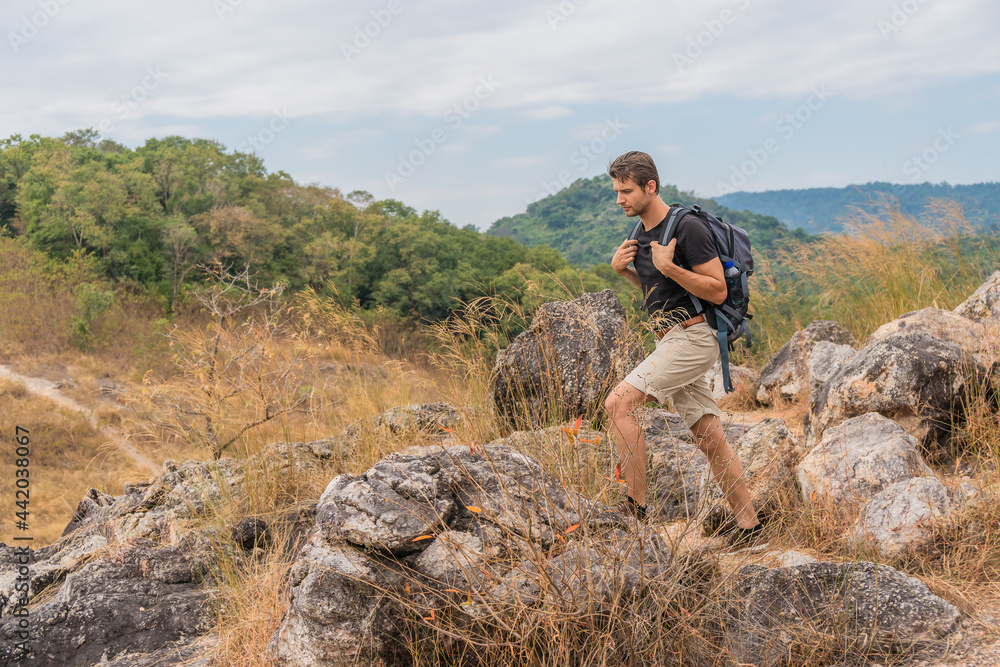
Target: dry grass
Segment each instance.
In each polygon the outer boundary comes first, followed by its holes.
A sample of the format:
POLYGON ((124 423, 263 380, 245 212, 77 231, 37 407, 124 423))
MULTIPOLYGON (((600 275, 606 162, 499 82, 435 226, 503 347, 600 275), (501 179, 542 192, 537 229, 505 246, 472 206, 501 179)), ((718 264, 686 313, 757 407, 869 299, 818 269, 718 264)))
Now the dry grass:
MULTIPOLYGON (((104 434, 94 429, 83 415, 62 408, 47 399, 31 395, 22 384, 0 379, 0 410, 12 439, 16 425, 27 429, 30 440, 30 531, 15 531, 13 511, 3 513, 0 525, 0 541, 10 544, 14 535, 32 535, 36 547, 51 543, 59 537, 75 511, 78 503, 91 487, 110 493, 119 493, 123 482, 142 476, 142 472, 128 460, 120 456, 104 434)), ((0 459, 0 497, 14 501, 15 461, 13 454, 0 459)))

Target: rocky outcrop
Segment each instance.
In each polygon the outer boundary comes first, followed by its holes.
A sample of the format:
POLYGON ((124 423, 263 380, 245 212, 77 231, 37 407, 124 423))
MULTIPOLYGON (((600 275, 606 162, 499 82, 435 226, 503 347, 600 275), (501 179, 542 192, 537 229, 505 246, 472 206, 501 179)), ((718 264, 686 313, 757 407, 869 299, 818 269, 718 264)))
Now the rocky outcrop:
POLYGON ((836 661, 863 656, 869 660, 876 654, 901 653, 930 645, 957 629, 961 614, 955 607, 931 593, 923 583, 892 568, 867 562, 844 563, 818 562, 789 567, 770 569, 757 565, 745 565, 739 572, 726 616, 727 645, 737 663, 768 667, 779 667, 808 664, 832 664, 836 661))
MULTIPOLYGON (((122 667, 180 664, 200 664, 207 667, 214 638, 198 638, 211 630, 215 617, 211 602, 214 566, 222 556, 234 564, 246 563, 250 554, 271 547, 272 535, 265 521, 249 517, 227 530, 196 526, 212 505, 242 494, 246 465, 226 458, 207 462, 165 462, 163 474, 145 482, 126 484, 122 494, 114 497, 91 488, 81 502, 59 541, 36 550, 0 545, 0 664, 89 666, 101 664, 122 667), (21 651, 17 641, 22 631, 31 632, 28 652, 21 651)), ((290 536, 282 546, 288 550, 299 548, 290 536)), ((280 534, 294 536, 297 531, 281 526, 280 534)), ((290 450, 310 449, 297 442, 290 450)), ((297 514, 279 520, 295 523, 297 514)))
MULTIPOLYGON (((767 518, 792 510, 801 503, 796 481, 796 465, 804 454, 804 450, 780 419, 768 418, 753 427, 733 446, 743 466, 746 484, 756 510, 767 518)), ((702 522, 706 531, 711 533, 722 527, 731 513, 721 489, 713 477, 710 468, 705 466, 700 481, 701 495, 703 499, 702 522)))
POLYGON ((918 450, 918 442, 896 423, 876 413, 871 413, 844 421, 841 425, 828 429, 821 440, 802 460, 795 470, 804 502, 831 503, 846 507, 859 506, 884 489, 897 482, 919 476, 933 476, 918 450))
MULTIPOLYGON (((592 557, 590 547, 578 547, 576 540, 626 524, 625 519, 566 489, 559 480, 542 472, 536 462, 506 445, 491 443, 473 450, 464 445, 418 455, 392 454, 359 477, 335 477, 319 501, 315 528, 293 567, 291 606, 269 645, 269 657, 278 665, 347 665, 356 661, 381 660, 388 665, 406 664, 398 652, 400 635, 416 615, 407 609, 412 602, 425 615, 441 610, 447 601, 468 596, 470 604, 461 608, 472 616, 484 604, 499 603, 513 595, 531 596, 533 577, 543 571, 560 581, 561 562, 592 557), (573 548, 542 566, 537 555, 559 544, 573 548)), ((568 590, 575 585, 566 570, 561 580, 568 590)), ((649 566, 645 559, 636 566, 649 566)))
POLYGON ((383 429, 394 435, 406 433, 421 433, 440 437, 446 428, 453 429, 460 425, 463 420, 463 414, 449 404, 441 402, 424 404, 415 404, 391 408, 377 416, 352 422, 345 430, 344 437, 348 440, 383 429))
POLYGON ((987 329, 981 324, 950 311, 933 308, 924 309, 903 314, 898 318, 878 328, 866 341, 867 346, 897 333, 909 333, 922 332, 958 346, 965 354, 976 355, 981 354, 987 329))
POLYGON ((490 386, 491 399, 498 413, 509 420, 542 424, 595 414, 602 409, 605 397, 644 357, 638 338, 629 330, 621 303, 613 291, 605 290, 596 294, 588 293, 573 301, 548 303, 540 306, 528 330, 518 335, 510 345, 498 354, 490 386))
POLYGON ((970 358, 957 346, 925 333, 905 331, 889 335, 860 350, 854 358, 831 376, 813 397, 805 426, 808 442, 816 443, 827 429, 853 417, 872 412, 877 412, 897 422, 920 441, 925 450, 936 455, 945 449, 953 424, 961 424, 963 402, 969 393, 987 385, 988 372, 980 363, 970 358))
POLYGON ((840 363, 848 358, 856 343, 852 335, 837 322, 820 320, 813 322, 803 330, 795 333, 762 370, 755 384, 757 400, 767 406, 779 398, 791 400, 801 395, 808 395, 816 373, 816 382, 820 382, 840 363), (824 346, 817 357, 813 355, 814 349, 819 342, 827 342, 837 347, 824 346))
MULTIPOLYGON (((167 644, 209 632, 214 618, 201 584, 206 564, 193 561, 178 548, 158 545, 150 540, 136 539, 116 546, 102 555, 93 554, 93 560, 67 574, 55 594, 27 607, 27 616, 10 616, 15 607, 8 604, 0 621, 0 664, 16 664, 28 667, 58 665, 69 667, 89 667, 103 659, 129 653, 142 654, 159 650, 167 644), (30 634, 31 640, 24 652, 18 644, 24 630, 30 634)), ((0 571, 6 573, 10 563, 9 551, 0 571)), ((45 554, 31 554, 32 559, 44 560, 45 554)))
POLYGON ((973 321, 994 324, 1000 321, 1000 271, 995 271, 967 300, 954 309, 954 312, 973 321))
POLYGON ((861 512, 850 540, 856 544, 873 543, 882 559, 893 559, 921 552, 933 546, 935 530, 949 526, 956 520, 960 512, 960 507, 947 487, 934 477, 918 477, 894 483, 871 498, 861 512))

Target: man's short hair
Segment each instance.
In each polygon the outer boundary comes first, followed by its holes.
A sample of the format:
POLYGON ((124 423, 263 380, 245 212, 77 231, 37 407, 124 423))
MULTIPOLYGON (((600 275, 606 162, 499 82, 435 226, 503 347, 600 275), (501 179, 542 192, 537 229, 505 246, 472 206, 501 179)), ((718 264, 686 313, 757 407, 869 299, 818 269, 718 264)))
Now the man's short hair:
POLYGON ((655 182, 655 192, 659 194, 660 182, 656 167, 651 157, 647 153, 636 151, 630 151, 616 158, 609 163, 608 172, 611 177, 621 181, 634 180, 644 191, 647 183, 651 180, 655 182))

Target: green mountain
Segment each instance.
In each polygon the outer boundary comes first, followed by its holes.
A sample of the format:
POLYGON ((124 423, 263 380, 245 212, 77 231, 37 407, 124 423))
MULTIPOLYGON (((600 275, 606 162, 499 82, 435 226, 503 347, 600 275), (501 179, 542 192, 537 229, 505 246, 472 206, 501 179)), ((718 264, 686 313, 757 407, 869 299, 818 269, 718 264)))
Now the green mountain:
POLYGON ((964 206, 968 220, 978 227, 996 228, 1000 219, 1000 183, 983 183, 971 185, 950 185, 946 183, 898 184, 873 182, 862 185, 854 185, 841 188, 818 188, 795 190, 776 190, 761 192, 735 192, 717 197, 719 203, 736 209, 749 209, 776 217, 789 226, 802 227, 813 234, 827 231, 838 232, 843 229, 843 220, 850 215, 851 207, 870 209, 882 207, 889 203, 898 202, 901 212, 916 217, 922 216, 930 199, 953 199, 964 206))
MULTIPOLYGON (((636 220, 627 218, 615 202, 616 198, 609 175, 600 175, 590 179, 579 179, 564 190, 529 205, 526 212, 496 220, 486 232, 491 235, 510 238, 529 246, 547 245, 560 251, 571 264, 585 267, 609 262, 615 249, 633 228, 636 220)), ((785 238, 807 239, 809 235, 800 229, 790 230, 775 217, 746 211, 731 210, 710 199, 702 199, 669 185, 661 184, 661 196, 665 202, 699 206, 747 230, 755 251, 767 250, 785 238)))

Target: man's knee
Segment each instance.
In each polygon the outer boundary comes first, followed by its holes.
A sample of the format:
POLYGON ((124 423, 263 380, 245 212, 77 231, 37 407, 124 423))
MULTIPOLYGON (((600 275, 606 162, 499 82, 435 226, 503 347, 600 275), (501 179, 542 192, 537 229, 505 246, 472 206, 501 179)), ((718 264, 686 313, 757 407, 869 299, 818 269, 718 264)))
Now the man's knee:
POLYGON ((616 387, 606 398, 604 403, 605 409, 609 415, 613 420, 624 418, 630 413, 639 405, 643 403, 645 396, 638 390, 623 382, 616 387))

